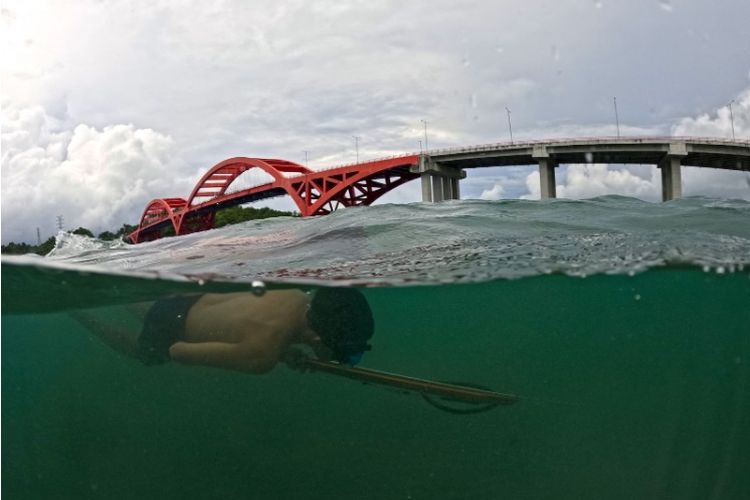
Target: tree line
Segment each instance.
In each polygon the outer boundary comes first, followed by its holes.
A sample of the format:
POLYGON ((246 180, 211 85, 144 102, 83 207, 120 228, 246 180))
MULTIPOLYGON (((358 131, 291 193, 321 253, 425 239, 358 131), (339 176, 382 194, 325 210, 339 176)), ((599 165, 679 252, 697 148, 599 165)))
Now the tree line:
MULTIPOLYGON (((224 209, 217 212, 215 217, 214 228, 235 224, 246 221, 283 216, 298 216, 299 214, 295 212, 278 211, 267 207, 258 208, 250 207, 245 208, 237 206, 224 209)), ((54 236, 38 245, 33 245, 26 243, 18 243, 12 242, 6 245, 2 245, 1 250, 3 254, 23 254, 34 253, 40 255, 46 255, 54 248, 55 242, 54 236)), ((101 240, 108 241, 123 239, 130 233, 135 230, 137 226, 124 223, 116 232, 104 231, 95 236, 101 240)), ((86 228, 80 227, 70 232, 74 234, 95 238, 93 232, 86 228)), ((174 234, 173 230, 164 235, 174 234)))
MULTIPOLYGON (((46 255, 55 247, 55 237, 53 236, 40 244, 36 245, 25 243, 18 243, 12 242, 6 245, 2 245, 1 250, 3 254, 21 254, 34 253, 40 255, 46 255)), ((123 224, 122 227, 115 232, 107 231, 100 233, 97 237, 101 240, 109 241, 122 238, 129 233, 136 229, 137 225, 123 224)), ((93 238, 94 234, 88 229, 83 227, 68 232, 93 238)))

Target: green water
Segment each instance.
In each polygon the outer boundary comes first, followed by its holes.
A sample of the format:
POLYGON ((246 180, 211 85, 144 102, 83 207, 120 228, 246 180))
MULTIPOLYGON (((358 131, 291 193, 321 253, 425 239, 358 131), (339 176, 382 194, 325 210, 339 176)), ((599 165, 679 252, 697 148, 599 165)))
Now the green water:
POLYGON ((55 274, 32 280, 22 266, 3 266, 2 363, 2 492, 5 498, 290 499, 581 498, 750 499, 750 276, 747 271, 721 274, 688 267, 659 268, 632 276, 600 274, 584 278, 550 275, 478 283, 365 289, 376 319, 374 350, 366 355, 362 366, 432 379, 471 382, 521 396, 518 403, 471 416, 444 413, 425 403, 420 397, 317 373, 297 373, 280 366, 267 375, 255 376, 174 364, 149 368, 116 353, 91 336, 63 311, 40 313, 87 303, 113 304, 93 312, 117 325, 133 322, 122 304, 142 294, 156 296, 201 286, 112 276, 81 276, 73 289, 59 285, 73 275, 55 274))

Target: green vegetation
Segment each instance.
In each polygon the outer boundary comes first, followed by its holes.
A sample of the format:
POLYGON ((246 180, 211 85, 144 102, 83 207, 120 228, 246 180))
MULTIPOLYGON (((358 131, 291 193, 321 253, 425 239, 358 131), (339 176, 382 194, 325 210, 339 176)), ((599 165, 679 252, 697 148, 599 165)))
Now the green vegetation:
POLYGON ((53 249, 55 244, 55 237, 51 237, 39 245, 32 245, 25 243, 16 243, 12 242, 7 245, 2 245, 2 254, 23 254, 34 253, 40 255, 45 255, 53 249))
POLYGON ((72 231, 72 234, 80 235, 85 236, 92 238, 94 237, 93 233, 89 230, 85 228, 81 227, 80 227, 75 230, 72 231))
POLYGON ((289 216, 298 216, 299 213, 279 211, 266 207, 259 208, 249 207, 245 208, 237 206, 221 210, 216 213, 214 225, 215 228, 247 221, 252 220, 263 219, 272 217, 289 216))
POLYGON ((98 239, 106 241, 109 241, 122 238, 136 229, 138 225, 123 224, 120 229, 113 233, 109 231, 104 231, 98 235, 98 239))
MULTIPOLYGON (((232 207, 216 212, 214 228, 252 220, 283 216, 296 216, 300 214, 274 210, 267 207, 255 208, 232 207)), ((12 242, 1 247, 2 254, 20 254, 35 253, 39 255, 45 255, 53 249, 55 244, 55 237, 51 237, 39 245, 33 245, 26 243, 18 243, 12 242)), ((122 238, 136 229, 137 225, 123 224, 116 232, 104 231, 97 236, 99 240, 110 241, 122 238)), ((94 238, 94 235, 88 228, 79 227, 70 233, 94 238)), ((174 236, 174 229, 170 226, 164 230, 163 236, 174 236)))
MULTIPOLYGON (((18 243, 12 242, 7 245, 3 245, 1 248, 3 254, 20 254, 35 253, 41 255, 45 255, 53 249, 55 244, 55 237, 51 237, 39 245, 33 245, 25 243, 18 243)), ((122 238, 137 228, 137 226, 128 224, 123 224, 116 232, 104 231, 98 235, 98 239, 106 241, 110 241, 122 238)), ((86 228, 82 227, 78 227, 70 233, 94 238, 93 232, 86 228)))

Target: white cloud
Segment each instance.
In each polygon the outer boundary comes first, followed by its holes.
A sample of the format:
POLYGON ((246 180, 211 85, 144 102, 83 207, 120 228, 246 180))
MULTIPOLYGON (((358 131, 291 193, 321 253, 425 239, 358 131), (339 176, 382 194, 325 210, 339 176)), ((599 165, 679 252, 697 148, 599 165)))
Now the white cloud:
MULTIPOLYGON (((750 4, 743 0, 679 3, 669 14, 669 23, 654 1, 608 2, 598 9, 593 1, 562 1, 539 7, 523 0, 500 2, 434 0, 429 2, 299 0, 199 2, 195 0, 157 0, 137 6, 128 0, 49 2, 41 0, 6 0, 0 18, 0 76, 3 82, 3 235, 32 242, 36 225, 51 235, 56 213, 64 213, 68 225, 114 226, 138 216, 150 197, 186 196, 201 172, 225 158, 239 155, 304 160, 306 150, 313 169, 354 161, 353 135, 358 135, 361 159, 417 150, 424 133, 420 120, 427 119, 430 147, 438 148, 507 140, 506 106, 512 110, 513 137, 521 139, 615 134, 612 98, 616 94, 623 135, 673 134, 730 136, 728 97, 747 84, 746 55, 750 49, 745 20, 750 16, 750 4), (721 104, 717 113, 701 114, 721 104)), ((560 174, 561 191, 575 196, 623 188, 628 193, 653 193, 659 182, 628 168, 632 175, 572 171, 571 180, 560 174)), ((532 196, 535 189, 523 173, 507 168, 488 181, 477 171, 474 185, 466 181, 463 196, 532 196)), ((685 193, 744 196, 732 173, 685 170, 685 193)), ((733 105, 737 137, 749 135, 748 90, 733 105)), ((383 203, 421 200, 420 182, 412 182, 381 198, 383 203)), ((289 199, 275 199, 270 204, 294 209, 289 199)))
POLYGON ((587 198, 609 194, 615 194, 634 197, 639 199, 657 201, 661 195, 660 181, 657 177, 659 174, 657 168, 650 167, 650 174, 646 178, 635 175, 629 168, 611 169, 607 165, 597 164, 585 165, 568 165, 565 184, 557 186, 557 197, 576 199, 587 198))
MULTIPOLYGON (((616 167, 600 164, 568 164, 565 175, 559 169, 555 192, 558 198, 582 199, 611 194, 633 197, 648 201, 661 201, 661 186, 660 171, 654 166, 634 166, 616 167)), ((682 167, 683 196, 701 196, 721 198, 734 198, 750 200, 750 175, 743 172, 692 167, 682 167)), ((535 170, 526 177, 527 194, 522 195, 521 199, 540 199, 539 171, 535 170)))
POLYGON ((170 137, 150 129, 139 129, 131 125, 111 125, 100 130, 82 123, 71 130, 63 127, 61 121, 47 115, 41 106, 27 109, 3 111, 2 158, 2 179, 3 241, 33 241, 38 225, 43 235, 53 235, 56 215, 63 215, 66 228, 86 227, 95 232, 117 229, 123 223, 137 223, 146 201, 155 197, 186 196, 191 186, 178 161, 173 160, 174 142, 170 137))
POLYGON ((730 113, 729 103, 717 109, 715 114, 704 113, 696 117, 689 117, 683 118, 672 127, 672 134, 680 136, 693 136, 731 138, 733 125, 736 139, 750 139, 750 87, 741 93, 733 100, 730 113))
MULTIPOLYGON (((660 192, 658 181, 654 178, 647 179, 636 176, 625 168, 618 170, 612 170, 605 164, 575 164, 567 166, 567 172, 562 183, 556 183, 556 194, 558 198, 580 199, 612 194, 635 197, 641 199, 655 201, 660 192)), ((540 199, 540 178, 538 170, 527 175, 526 182, 528 194, 522 196, 521 199, 540 199)), ((559 181, 560 171, 558 170, 557 176, 559 181)))
POLYGON ((521 196, 520 198, 523 199, 537 200, 541 198, 540 175, 538 171, 534 171, 529 174, 526 178, 526 185, 528 193, 521 196))
MULTIPOLYGON (((733 101, 731 114, 728 104, 717 109, 715 113, 709 114, 705 113, 693 118, 689 117, 681 119, 672 129, 673 135, 731 138, 732 130, 732 115, 736 140, 750 140, 750 87, 739 94, 733 101)), ((750 200, 750 173, 713 169, 685 167, 683 171, 683 196, 698 195, 715 197, 738 198, 750 200)))
POLYGON ((494 186, 490 189, 483 190, 480 196, 480 199, 485 200, 498 200, 503 198, 504 189, 500 182, 495 182, 494 186))

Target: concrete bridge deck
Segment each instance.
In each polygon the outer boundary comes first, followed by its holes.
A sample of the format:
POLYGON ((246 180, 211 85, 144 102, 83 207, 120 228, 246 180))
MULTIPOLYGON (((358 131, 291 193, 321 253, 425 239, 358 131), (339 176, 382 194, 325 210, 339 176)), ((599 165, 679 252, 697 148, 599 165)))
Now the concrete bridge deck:
POLYGON ((613 137, 603 138, 589 138, 533 141, 495 144, 430 151, 422 155, 418 166, 413 167, 413 171, 422 174, 423 201, 439 201, 447 199, 459 199, 458 179, 465 177, 463 170, 469 168, 533 165, 539 165, 542 198, 555 198, 555 168, 561 164, 590 163, 625 164, 652 164, 661 168, 663 200, 670 200, 681 196, 681 166, 688 166, 750 171, 750 141, 683 137, 613 137))

